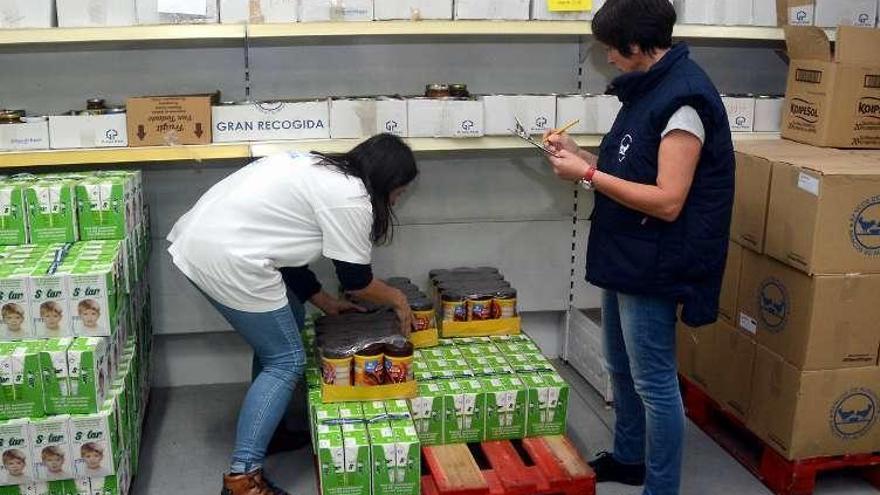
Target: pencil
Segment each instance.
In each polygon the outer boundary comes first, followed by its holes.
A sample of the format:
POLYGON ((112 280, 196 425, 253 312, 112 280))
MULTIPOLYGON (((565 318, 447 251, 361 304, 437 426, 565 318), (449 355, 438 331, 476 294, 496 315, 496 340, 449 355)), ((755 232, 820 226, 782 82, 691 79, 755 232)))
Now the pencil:
POLYGON ((558 129, 552 131, 550 135, 560 135, 576 125, 580 122, 579 119, 575 119, 577 120, 572 121, 558 129))

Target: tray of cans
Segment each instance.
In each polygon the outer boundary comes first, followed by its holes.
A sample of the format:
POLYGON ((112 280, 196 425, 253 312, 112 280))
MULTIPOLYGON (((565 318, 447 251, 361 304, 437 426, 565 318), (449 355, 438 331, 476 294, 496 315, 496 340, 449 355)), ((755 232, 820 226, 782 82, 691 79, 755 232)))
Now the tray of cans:
POLYGON ((517 292, 496 268, 490 267, 463 268, 432 270, 429 275, 433 286, 435 306, 439 313, 439 333, 442 338, 500 335, 515 335, 521 333, 521 321, 517 307, 517 292))
POLYGON ((409 398, 416 394, 417 386, 413 373, 413 363, 414 347, 400 331, 400 323, 394 311, 380 310, 366 313, 351 313, 319 318, 316 323, 316 340, 321 363, 322 396, 325 403, 409 398))
POLYGON ((416 349, 438 346, 439 336, 434 302, 406 277, 394 277, 386 280, 387 284, 398 289, 406 296, 413 314, 413 327, 409 339, 416 349))

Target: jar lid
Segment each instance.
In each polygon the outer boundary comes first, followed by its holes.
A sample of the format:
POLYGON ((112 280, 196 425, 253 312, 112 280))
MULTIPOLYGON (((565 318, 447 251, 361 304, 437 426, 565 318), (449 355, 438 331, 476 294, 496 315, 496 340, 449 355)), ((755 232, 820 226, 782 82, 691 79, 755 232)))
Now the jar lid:
POLYGON ((371 356, 382 355, 385 345, 386 344, 380 343, 373 343, 366 346, 360 350, 355 353, 356 356, 371 356))
POLYGON ((395 341, 384 344, 384 353, 389 356, 394 357, 408 357, 413 355, 414 351, 414 347, 412 343, 408 341, 403 340, 399 341, 395 341))
POLYGON ((86 109, 92 110, 105 108, 105 100, 101 98, 93 98, 87 100, 86 109))
POLYGON ((410 306, 413 311, 428 311, 433 309, 433 303, 426 298, 420 298, 418 299, 410 300, 409 302, 410 306))
POLYGON ((346 359, 351 357, 350 353, 345 352, 339 349, 322 349, 321 354, 323 358, 332 359, 346 359))

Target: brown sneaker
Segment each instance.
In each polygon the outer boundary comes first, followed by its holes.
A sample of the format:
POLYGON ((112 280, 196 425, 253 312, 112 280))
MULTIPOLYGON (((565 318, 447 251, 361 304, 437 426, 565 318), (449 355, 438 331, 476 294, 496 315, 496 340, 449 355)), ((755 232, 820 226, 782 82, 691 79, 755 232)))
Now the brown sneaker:
POLYGON ((264 478, 262 470, 258 470, 253 472, 245 474, 230 474, 224 475, 223 488, 220 495, 290 495, 289 493, 276 487, 270 482, 264 478))

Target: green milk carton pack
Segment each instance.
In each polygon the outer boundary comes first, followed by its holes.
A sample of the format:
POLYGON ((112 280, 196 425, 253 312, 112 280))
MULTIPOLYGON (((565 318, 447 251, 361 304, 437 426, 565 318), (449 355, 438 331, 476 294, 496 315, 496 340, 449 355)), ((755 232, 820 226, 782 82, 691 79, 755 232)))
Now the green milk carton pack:
POLYGON ((444 402, 445 415, 444 430, 444 443, 462 443, 481 442, 484 436, 486 423, 486 393, 480 379, 463 379, 451 381, 446 384, 447 392, 444 402))
POLYGON ((438 339, 438 346, 441 347, 453 346, 456 343, 456 339, 446 338, 442 338, 438 339))
POLYGON ((408 401, 404 399, 398 399, 394 400, 390 400, 384 401, 385 408, 390 420, 403 419, 408 419, 412 417, 408 401))
POLYGON ((387 418, 385 406, 383 401, 370 401, 361 403, 364 418, 368 423, 379 419, 387 418))
POLYGON ((30 273, 33 267, 21 266, 14 266, 10 263, 4 261, 4 266, 0 267, 0 315, 3 319, 0 323, 0 340, 22 340, 34 337, 33 320, 29 303, 30 287, 30 273))
POLYGON ((44 392, 43 388, 42 373, 40 366, 40 352, 43 346, 43 341, 24 341, 7 345, 5 351, 0 349, 0 382, 4 382, 3 374, 8 372, 8 385, 3 394, 4 399, 0 406, 0 419, 23 418, 27 417, 38 418, 45 415, 45 410, 43 396, 44 392))
POLYGON ((339 418, 343 420, 362 420, 364 419, 362 408, 360 403, 354 402, 350 402, 346 403, 339 403, 339 418))
POLYGON ((69 396, 66 401, 66 412, 73 414, 90 414, 98 412, 100 406, 104 403, 108 389, 112 384, 108 371, 108 339, 97 337, 77 337, 67 351, 68 360, 69 396))
MULTIPOLYGON (((12 367, 11 354, 15 347, 12 342, 0 342, 0 406, 4 406, 14 403, 15 395, 12 378, 12 367)), ((17 416, 8 415, 3 417, 3 419, 12 419, 17 416)), ((6 407, 0 407, 0 409, 6 409, 6 407)))
POLYGON ((436 348, 440 351, 441 359, 452 360, 458 359, 463 357, 460 348, 455 346, 449 346, 445 347, 440 347, 436 348))
POLYGON ((90 487, 89 495, 128 495, 132 477, 130 468, 127 460, 122 459, 116 469, 117 474, 101 478, 92 478, 88 479, 90 487))
POLYGON ((569 387, 562 377, 555 373, 539 373, 535 374, 520 375, 520 379, 527 388, 529 396, 528 416, 526 430, 526 436, 533 437, 538 436, 561 435, 566 431, 568 405, 570 392, 569 387))
POLYGON ((437 360, 444 359, 444 348, 436 347, 433 348, 421 349, 421 353, 422 357, 426 360, 437 360))
POLYGON ((394 434, 389 422, 376 422, 368 425, 368 430, 371 447, 371 473, 372 495, 378 495, 395 494, 394 488, 396 476, 397 450, 394 434))
POLYGON ((370 444, 366 424, 344 424, 342 428, 345 464, 345 495, 371 495, 371 459, 370 444))
POLYGON ((70 420, 71 430, 71 449, 75 474, 79 478, 105 477, 115 474, 115 468, 124 453, 119 436, 117 410, 113 401, 108 401, 99 413, 84 415, 73 415, 70 420))
POLYGON ((78 238, 78 230, 75 195, 75 182, 68 180, 40 180, 26 185, 25 193, 30 231, 30 241, 36 244, 44 244, 60 242, 76 242, 78 238))
POLYGON ((70 307, 73 314, 73 331, 75 335, 88 337, 109 336, 113 334, 117 322, 118 282, 112 263, 90 262, 80 261, 69 276, 70 292, 70 307))
POLYGON ((386 491, 385 494, 402 495, 419 495, 420 491, 421 467, 421 446, 414 427, 410 424, 396 424, 392 422, 391 427, 396 449, 396 462, 393 487, 391 491, 386 491))
POLYGON ((441 378, 431 371, 414 371, 414 378, 418 383, 434 381, 441 378))
POLYGON ((83 240, 124 239, 127 232, 128 216, 132 214, 130 204, 127 199, 126 195, 132 193, 127 190, 127 181, 121 177, 92 177, 81 181, 76 185, 76 202, 79 216, 80 236, 83 240))
POLYGON ((443 431, 445 418, 444 399, 447 391, 443 381, 425 383, 418 383, 418 396, 410 399, 409 402, 412 413, 412 420, 419 438, 424 445, 438 445, 443 443, 443 431))
POLYGON ((35 336, 39 338, 58 338, 73 336, 69 304, 69 286, 67 274, 54 263, 40 263, 32 272, 30 279, 30 300, 35 336))
POLYGON ((60 339, 48 339, 40 352, 40 365, 43 378, 44 396, 44 401, 47 414, 65 414, 70 387, 69 386, 67 350, 73 343, 73 338, 64 338, 60 339))
POLYGON ((490 377, 481 381, 486 392, 486 419, 485 440, 502 440, 524 438, 527 407, 527 399, 526 392, 520 380, 514 375, 490 377))
POLYGON ((15 181, 2 181, 0 185, 0 245, 20 245, 29 243, 29 234, 27 213, 24 192, 25 188, 23 183, 15 181))
POLYGON ((452 368, 449 362, 443 359, 435 359, 429 358, 425 362, 434 379, 450 379, 456 377, 456 372, 452 368))
POLYGON ((345 451, 342 431, 339 425, 318 424, 317 429, 317 453, 322 491, 323 495, 339 495, 344 494, 346 489, 345 468, 345 451))
POLYGON ((554 371, 552 364, 544 357, 539 354, 517 354, 506 356, 507 361, 516 373, 525 373, 548 372, 554 371))
POLYGON ((24 418, 4 421, 0 421, 0 457, 2 461, 0 465, 0 486, 5 485, 28 484, 35 481, 34 462, 29 430, 29 420, 24 418))
POLYGON ((70 415, 57 415, 30 421, 30 435, 35 466, 36 479, 42 481, 54 481, 74 478, 74 473, 70 448, 70 415))

